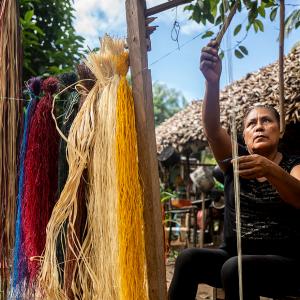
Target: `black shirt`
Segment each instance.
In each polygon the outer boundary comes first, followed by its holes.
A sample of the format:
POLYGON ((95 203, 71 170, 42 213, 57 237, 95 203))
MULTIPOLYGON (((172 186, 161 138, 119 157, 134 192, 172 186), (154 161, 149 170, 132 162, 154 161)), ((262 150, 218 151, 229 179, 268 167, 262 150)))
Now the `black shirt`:
MULTIPOLYGON (((260 182, 255 179, 244 179, 240 177, 240 199, 241 221, 242 254, 276 254, 294 257, 299 255, 300 251, 300 208, 299 210, 284 202, 277 191, 268 181, 260 182)), ((225 173, 224 191, 225 195, 224 236, 224 246, 232 255, 236 255, 236 232, 235 207, 233 181, 233 170, 230 166, 225 173)), ((289 173, 293 167, 300 164, 300 157, 296 156, 288 156, 284 154, 279 166, 289 173)), ((248 151, 243 147, 239 147, 239 155, 249 155, 248 151)))

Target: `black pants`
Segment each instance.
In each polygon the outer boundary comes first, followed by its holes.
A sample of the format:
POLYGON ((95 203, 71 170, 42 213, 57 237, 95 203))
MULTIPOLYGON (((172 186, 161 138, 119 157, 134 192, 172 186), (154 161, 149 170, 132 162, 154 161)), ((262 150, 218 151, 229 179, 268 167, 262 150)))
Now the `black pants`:
MULTIPOLYGON (((169 290, 168 295, 170 300, 194 300, 197 292, 198 284, 203 283, 216 287, 222 287, 225 292, 225 300, 239 300, 238 275, 238 269, 237 256, 230 256, 225 250, 219 249, 185 249, 178 257, 175 264, 174 275, 169 290)), ((243 281, 243 296, 244 300, 257 300, 261 296, 272 297, 292 295, 300 289, 300 265, 298 261, 294 259, 276 255, 243 255, 242 261, 243 281)))

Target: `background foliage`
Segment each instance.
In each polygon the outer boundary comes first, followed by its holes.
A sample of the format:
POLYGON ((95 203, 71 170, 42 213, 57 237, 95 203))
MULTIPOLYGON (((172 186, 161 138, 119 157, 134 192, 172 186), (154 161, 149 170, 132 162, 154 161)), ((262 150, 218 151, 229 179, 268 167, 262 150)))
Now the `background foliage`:
POLYGON ((74 18, 74 9, 72 0, 20 0, 20 19, 22 31, 23 53, 23 79, 28 80, 31 76, 42 75, 54 75, 73 70, 76 63, 78 63, 83 54, 83 43, 84 39, 80 36, 76 34, 72 23, 74 18))
MULTIPOLYGON (((241 58, 248 54, 248 49, 241 44, 246 38, 249 30, 253 29, 256 33, 264 31, 264 24, 267 18, 274 22, 278 13, 279 16, 279 1, 273 0, 255 0, 257 1, 250 0, 197 0, 185 7, 185 10, 191 11, 191 19, 204 25, 211 25, 212 28, 206 31, 201 37, 204 38, 213 37, 220 29, 227 14, 234 3, 238 1, 238 10, 240 13, 242 9, 247 9, 247 17, 244 22, 237 25, 236 26, 233 31, 234 36, 240 36, 236 43, 234 52, 236 57, 241 58)), ((292 1, 289 6, 295 7, 286 18, 285 25, 285 31, 288 35, 292 30, 297 29, 300 25, 300 10, 297 5, 293 6, 292 1)))
POLYGON ((187 101, 181 92, 177 91, 177 90, 172 88, 168 88, 167 85, 157 82, 153 83, 153 102, 154 106, 155 124, 157 126, 165 120, 169 118, 176 113, 181 110, 187 105, 187 101))

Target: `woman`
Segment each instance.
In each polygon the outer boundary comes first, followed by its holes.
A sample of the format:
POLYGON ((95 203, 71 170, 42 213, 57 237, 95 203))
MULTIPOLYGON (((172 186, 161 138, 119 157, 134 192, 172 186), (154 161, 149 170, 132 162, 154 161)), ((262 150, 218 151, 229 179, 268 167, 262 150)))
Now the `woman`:
MULTIPOLYGON (((243 133, 246 147, 239 146, 239 155, 238 160, 240 180, 241 232, 242 242, 243 286, 244 300, 257 300, 261 296, 277 296, 293 294, 300 289, 300 280, 299 276, 300 260, 300 157, 291 157, 277 151, 280 133, 279 124, 279 116, 276 110, 270 106, 257 105, 245 113, 243 133)), ((238 282, 238 272, 236 250, 236 237, 235 216, 231 141, 230 137, 220 123, 219 98, 219 83, 221 71, 221 62, 217 52, 218 46, 214 40, 202 49, 200 68, 206 80, 206 92, 203 104, 203 125, 207 139, 217 161, 224 173, 225 179, 225 193, 224 244, 218 249, 188 249, 182 252, 177 258, 174 274, 169 291, 169 299, 194 300, 196 296, 198 284, 204 283, 217 287, 223 287, 227 300, 239 299, 238 282)))

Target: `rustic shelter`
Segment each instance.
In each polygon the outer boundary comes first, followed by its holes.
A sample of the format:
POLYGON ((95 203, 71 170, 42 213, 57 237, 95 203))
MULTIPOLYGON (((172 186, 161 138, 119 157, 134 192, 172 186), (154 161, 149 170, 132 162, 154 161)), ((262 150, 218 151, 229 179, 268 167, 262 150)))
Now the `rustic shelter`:
MULTIPOLYGON (((233 103, 238 103, 237 112, 237 123, 238 129, 241 133, 244 110, 258 103, 272 105, 279 109, 278 61, 274 63, 262 68, 258 72, 249 73, 243 78, 234 82, 223 89, 220 94, 220 101, 221 121, 224 128, 229 128, 230 118, 231 113, 234 108, 233 103)), ((207 141, 203 131, 201 119, 202 100, 195 100, 188 107, 173 116, 156 128, 157 151, 160 153, 166 148, 172 146, 178 153, 195 152, 201 150, 207 145, 207 141)), ((285 134, 282 140, 282 146, 287 152, 300 154, 300 141, 299 137, 300 133, 300 46, 290 52, 285 58, 284 76, 285 92, 285 119, 287 124, 285 134)))

